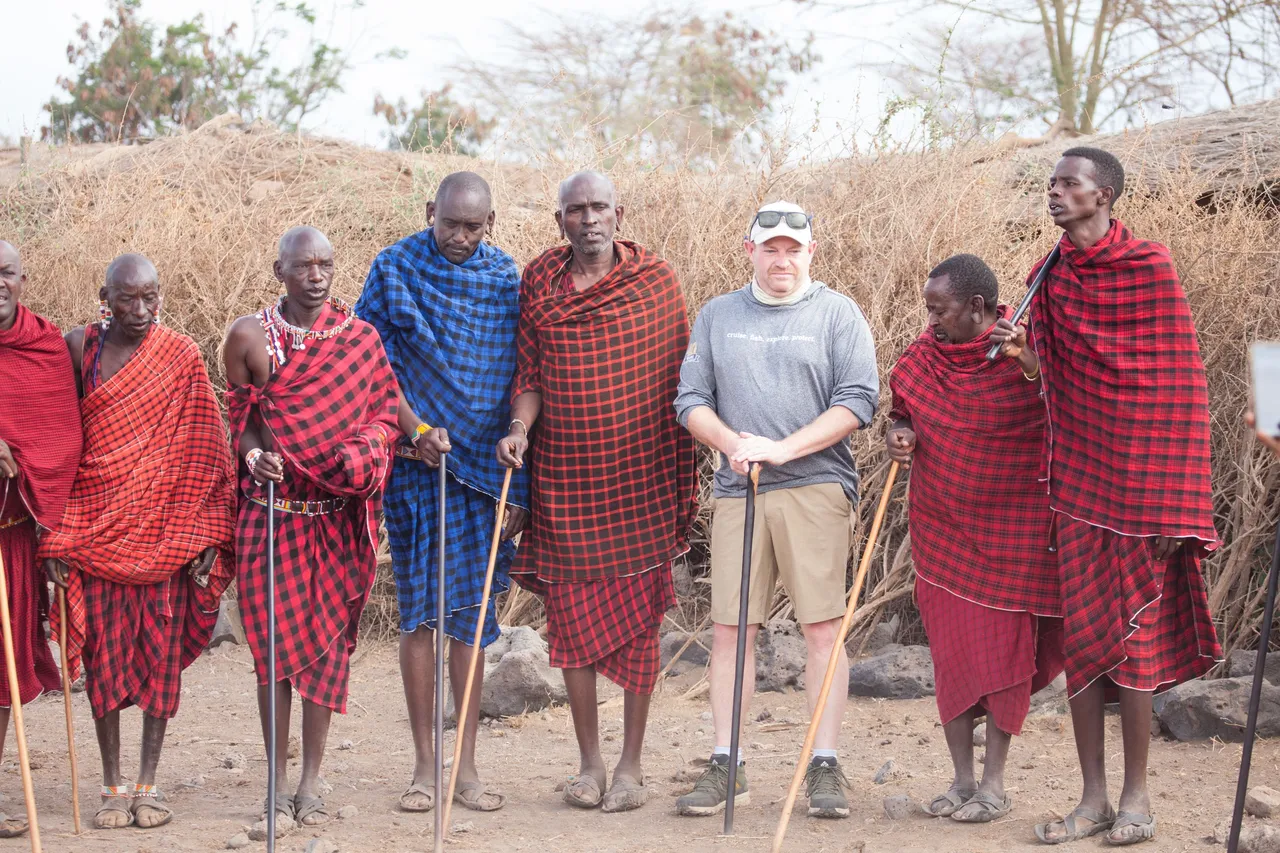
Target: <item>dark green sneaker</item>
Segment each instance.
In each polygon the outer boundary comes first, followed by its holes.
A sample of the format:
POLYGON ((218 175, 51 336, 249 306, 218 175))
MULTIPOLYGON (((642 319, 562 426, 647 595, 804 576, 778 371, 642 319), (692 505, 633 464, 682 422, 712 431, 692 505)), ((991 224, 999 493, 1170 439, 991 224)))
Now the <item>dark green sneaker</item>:
MULTIPOLYGON (((729 777, 729 755, 713 755, 706 770, 698 780, 690 793, 682 796, 677 800, 676 809, 678 815, 687 816, 709 816, 721 813, 726 806, 729 777)), ((736 785, 735 808, 748 804, 750 800, 745 765, 740 764, 737 770, 735 781, 736 785)))
POLYGON ((806 795, 809 801, 808 816, 824 818, 844 818, 850 815, 848 800, 843 790, 852 787, 835 760, 830 758, 819 758, 812 761, 806 774, 806 795))

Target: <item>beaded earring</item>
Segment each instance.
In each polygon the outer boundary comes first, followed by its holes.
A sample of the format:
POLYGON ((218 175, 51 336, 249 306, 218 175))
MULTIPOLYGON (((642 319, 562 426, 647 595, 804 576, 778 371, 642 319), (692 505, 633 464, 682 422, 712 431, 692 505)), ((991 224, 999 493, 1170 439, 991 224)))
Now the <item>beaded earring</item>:
POLYGON ((161 308, 163 303, 162 301, 158 303, 156 308, 153 314, 153 325, 159 325, 161 322, 161 308))
POLYGON ((112 317, 112 313, 105 300, 100 300, 100 326, 103 331, 108 330, 112 317))

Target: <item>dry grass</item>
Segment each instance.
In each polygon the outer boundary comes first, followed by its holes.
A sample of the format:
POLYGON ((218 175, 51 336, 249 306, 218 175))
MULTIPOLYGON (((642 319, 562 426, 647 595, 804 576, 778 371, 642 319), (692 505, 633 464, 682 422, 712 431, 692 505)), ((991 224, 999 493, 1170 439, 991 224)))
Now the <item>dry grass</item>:
MULTIPOLYGON (((0 236, 20 244, 31 279, 26 302, 66 327, 92 319, 103 270, 112 257, 127 250, 144 252, 158 264, 165 297, 165 322, 198 340, 216 377, 221 334, 233 317, 258 309, 279 292, 270 270, 276 237, 292 224, 309 223, 328 232, 338 252, 337 294, 354 300, 369 263, 382 247, 423 226, 423 208, 439 178, 456 167, 480 168, 493 183, 498 213, 496 241, 523 263, 558 239, 552 217, 554 186, 569 168, 498 167, 458 158, 384 153, 220 120, 193 134, 54 167, 0 190, 0 236)), ((710 297, 740 286, 748 274, 740 237, 759 201, 792 197, 814 210, 819 241, 815 275, 856 299, 867 315, 877 343, 882 378, 923 321, 919 288, 930 265, 957 251, 977 252, 999 273, 1007 299, 1017 297, 1026 271, 1056 236, 1049 221, 1032 214, 1042 178, 1027 173, 1027 154, 968 149, 942 154, 881 156, 763 174, 729 170, 711 176, 680 168, 619 169, 612 173, 628 211, 622 233, 657 249, 675 264, 694 312, 710 297)), ((1118 213, 1139 234, 1171 246, 1196 316, 1210 378, 1217 519, 1227 545, 1207 564, 1215 612, 1232 647, 1253 641, 1270 536, 1278 515, 1273 496, 1278 467, 1255 448, 1240 419, 1247 400, 1246 343, 1256 338, 1280 338, 1275 211, 1232 193, 1220 193, 1211 209, 1196 203, 1222 186, 1223 175, 1189 166, 1154 165, 1161 180, 1133 180, 1131 186, 1160 186, 1159 193, 1127 198, 1118 213)), ((910 562, 900 485, 870 577, 861 628, 883 612, 910 608, 910 562)), ((854 439, 867 497, 858 511, 865 527, 885 474, 879 422, 854 439)), ((541 618, 535 603, 516 597, 504 605, 507 619, 529 622, 541 618)), ((395 609, 384 578, 373 613, 384 626, 395 609)), ((699 527, 692 559, 694 577, 703 573, 707 533, 699 527)), ((696 620, 694 601, 686 604, 685 621, 696 620)))

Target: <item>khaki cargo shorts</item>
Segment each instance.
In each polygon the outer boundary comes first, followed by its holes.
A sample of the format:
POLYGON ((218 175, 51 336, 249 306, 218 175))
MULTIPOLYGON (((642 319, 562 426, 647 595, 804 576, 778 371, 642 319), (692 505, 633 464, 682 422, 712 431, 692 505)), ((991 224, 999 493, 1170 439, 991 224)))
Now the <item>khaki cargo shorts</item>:
MULTIPOLYGON (((779 576, 793 604, 796 621, 805 625, 842 617, 845 611, 845 583, 852 528, 852 506, 839 483, 824 483, 762 492, 756 497, 748 614, 748 624, 763 624, 767 619, 779 576)), ((713 517, 711 546, 712 618, 716 624, 736 625, 738 620, 746 498, 717 498, 713 517)))

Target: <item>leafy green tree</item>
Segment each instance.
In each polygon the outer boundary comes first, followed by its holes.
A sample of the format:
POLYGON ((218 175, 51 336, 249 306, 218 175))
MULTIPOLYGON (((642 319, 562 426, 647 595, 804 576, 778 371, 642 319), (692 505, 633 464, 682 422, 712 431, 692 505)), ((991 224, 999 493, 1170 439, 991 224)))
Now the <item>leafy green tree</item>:
POLYGON ((443 151, 475 156, 495 124, 494 120, 482 120, 474 108, 463 106, 452 95, 451 84, 437 90, 421 92, 422 103, 412 106, 403 98, 394 103, 387 101, 379 94, 374 97, 373 114, 382 116, 389 126, 387 137, 388 146, 394 150, 419 151, 443 151))
POLYGON ((495 123, 490 133, 532 153, 566 157, 579 147, 617 157, 676 155, 697 160, 753 151, 764 141, 764 128, 791 80, 809 71, 818 60, 810 36, 796 43, 755 26, 732 12, 710 18, 688 8, 672 8, 615 17, 559 15, 533 30, 513 23, 500 46, 483 60, 469 61, 454 67, 459 94, 495 123))
POLYGON ((224 111, 235 110, 248 119, 262 118, 294 131, 329 95, 342 91, 342 78, 351 65, 349 52, 329 44, 321 34, 316 13, 305 3, 254 1, 254 29, 245 43, 235 22, 220 32, 209 32, 203 14, 161 30, 141 15, 141 0, 111 0, 111 12, 95 33, 87 22, 81 24, 66 52, 74 73, 57 81, 68 99, 51 98, 44 108, 50 116, 41 136, 55 143, 70 139, 82 142, 129 141, 194 128, 224 111), (297 66, 282 66, 275 61, 287 41, 291 46, 301 38, 305 57, 297 66))

